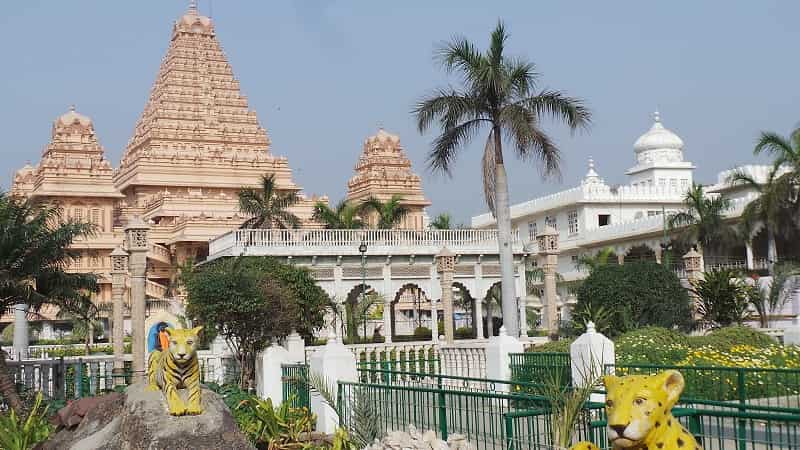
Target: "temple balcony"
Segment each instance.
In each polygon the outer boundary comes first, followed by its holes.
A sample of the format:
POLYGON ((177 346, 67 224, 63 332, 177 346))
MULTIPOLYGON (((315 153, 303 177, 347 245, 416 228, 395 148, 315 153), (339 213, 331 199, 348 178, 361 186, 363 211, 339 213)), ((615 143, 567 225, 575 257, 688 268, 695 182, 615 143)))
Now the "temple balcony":
MULTIPOLYGON (((256 256, 358 256, 360 243, 366 243, 368 255, 436 255, 444 246, 458 254, 489 255, 498 253, 497 230, 476 230, 472 229, 456 230, 338 230, 300 229, 284 230, 276 229, 248 229, 231 231, 211 240, 209 244, 210 260, 220 257, 245 255, 256 256)), ((513 233, 512 244, 514 253, 520 254, 525 252, 522 241, 518 233, 513 233)))

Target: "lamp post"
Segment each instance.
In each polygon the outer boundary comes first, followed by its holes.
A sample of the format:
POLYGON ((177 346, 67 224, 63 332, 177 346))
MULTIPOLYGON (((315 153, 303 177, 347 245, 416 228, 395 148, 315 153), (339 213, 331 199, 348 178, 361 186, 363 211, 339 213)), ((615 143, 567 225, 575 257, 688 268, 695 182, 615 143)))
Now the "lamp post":
MULTIPOLYGON (((364 305, 365 295, 366 281, 365 283, 366 275, 366 253, 368 248, 366 243, 362 240, 358 248, 361 255, 361 272, 362 276, 361 291, 361 304, 364 305)), ((363 322, 364 338, 366 341, 367 335, 367 320, 368 312, 366 307, 364 313, 363 322)))

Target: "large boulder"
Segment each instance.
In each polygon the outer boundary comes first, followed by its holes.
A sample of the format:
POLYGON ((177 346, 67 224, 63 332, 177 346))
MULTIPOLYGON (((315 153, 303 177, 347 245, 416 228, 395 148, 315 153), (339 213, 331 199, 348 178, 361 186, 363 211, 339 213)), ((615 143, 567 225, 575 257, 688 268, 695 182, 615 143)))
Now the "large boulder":
POLYGON ((145 383, 129 386, 124 395, 110 395, 99 398, 92 402, 91 409, 85 410, 84 405, 62 414, 65 419, 61 429, 40 447, 47 450, 167 450, 215 450, 219 449, 250 450, 254 448, 240 431, 228 408, 217 394, 205 389, 202 392, 203 415, 175 417, 168 414, 166 402, 161 392, 147 390, 145 383), (81 422, 74 427, 75 409, 80 409, 81 422))

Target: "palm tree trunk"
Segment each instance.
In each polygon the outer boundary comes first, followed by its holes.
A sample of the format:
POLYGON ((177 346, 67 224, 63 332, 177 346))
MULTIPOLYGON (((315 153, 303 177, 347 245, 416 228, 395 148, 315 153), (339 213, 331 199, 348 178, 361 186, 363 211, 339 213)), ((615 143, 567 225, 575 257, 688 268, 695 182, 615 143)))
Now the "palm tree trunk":
POLYGON ((23 412, 24 407, 13 380, 6 364, 6 353, 2 350, 0 350, 0 394, 5 400, 9 407, 19 414, 23 412))
POLYGON ((519 328, 514 281, 514 276, 509 195, 507 177, 502 157, 501 137, 499 128, 495 128, 494 132, 495 168, 495 189, 496 199, 495 203, 498 233, 499 256, 500 262, 503 322, 508 336, 519 337, 519 328))
POLYGON ((777 251, 776 240, 774 231, 771 227, 767 227, 768 251, 768 265, 769 273, 772 274, 773 272, 774 265, 777 261, 778 256, 777 251))

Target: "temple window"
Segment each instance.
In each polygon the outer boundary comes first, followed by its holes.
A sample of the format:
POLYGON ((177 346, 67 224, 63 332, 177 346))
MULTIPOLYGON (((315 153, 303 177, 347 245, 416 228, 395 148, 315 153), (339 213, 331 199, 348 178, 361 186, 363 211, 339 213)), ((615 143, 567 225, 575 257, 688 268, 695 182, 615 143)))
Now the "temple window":
POLYGON ((577 234, 579 230, 578 214, 577 210, 573 210, 568 212, 568 229, 570 235, 577 234))
POLYGON ((103 231, 102 210, 98 208, 94 208, 91 210, 90 221, 91 223, 97 226, 98 231, 103 231))
POLYGON ((556 216, 545 216, 545 226, 549 226, 553 228, 553 229, 557 229, 557 220, 556 216))
POLYGON ((537 233, 537 225, 535 221, 528 223, 528 228, 529 240, 533 241, 534 240, 536 239, 537 233))
POLYGON ((610 214, 599 214, 598 217, 598 226, 601 226, 600 227, 609 225, 611 221, 610 218, 610 214))
POLYGON ((73 218, 77 221, 82 221, 83 219, 83 208, 74 208, 73 213, 73 218))

